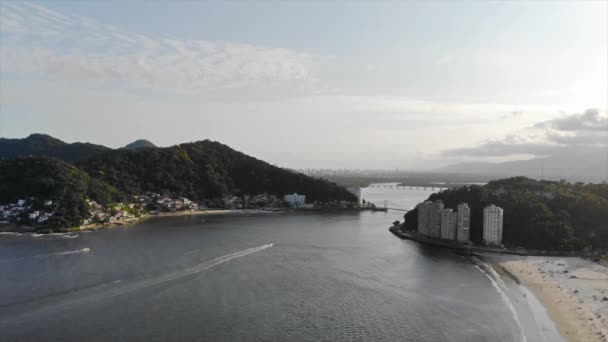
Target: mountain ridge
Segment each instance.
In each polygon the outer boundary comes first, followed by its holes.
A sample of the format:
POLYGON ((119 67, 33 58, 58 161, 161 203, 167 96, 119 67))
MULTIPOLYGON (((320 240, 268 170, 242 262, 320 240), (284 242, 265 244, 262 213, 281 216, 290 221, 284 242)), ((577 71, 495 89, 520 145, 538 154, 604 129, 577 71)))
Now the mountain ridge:
POLYGON ((477 162, 459 163, 437 168, 432 171, 437 172, 466 173, 475 174, 488 174, 501 177, 525 176, 531 178, 557 180, 566 179, 572 181, 579 181, 596 183, 608 180, 608 151, 598 148, 570 148, 546 157, 539 157, 523 160, 510 161, 494 163, 486 162, 477 162))
MULTIPOLYGON (((266 194, 280 196, 297 192, 306 195, 307 202, 356 201, 356 197, 344 188, 325 180, 312 178, 300 173, 278 167, 235 150, 221 143, 208 140, 163 147, 127 149, 95 149, 93 154, 70 156, 75 161, 62 160, 66 146, 73 146, 47 135, 34 135, 24 139, 4 140, 4 151, 13 144, 21 145, 25 141, 30 154, 13 158, 0 158, 0 204, 8 204, 24 198, 35 198, 35 206, 41 207, 41 202, 53 201, 53 209, 57 214, 53 224, 60 227, 78 226, 89 218, 89 198, 107 208, 123 201, 131 202, 137 196, 150 192, 184 197, 197 202, 210 201, 214 203, 222 203, 225 196, 238 196, 266 194)), ((25 149, 11 152, 17 155, 25 149)))
POLYGON ((89 158, 112 149, 105 146, 89 143, 76 142, 74 143, 67 143, 59 139, 53 137, 47 134, 33 133, 27 137, 20 139, 0 138, 0 159, 11 159, 21 157, 48 157, 57 158, 69 162, 73 162, 89 158))
POLYGON ((138 139, 124 146, 123 148, 127 149, 131 149, 152 148, 157 148, 157 146, 151 142, 145 139, 138 139))

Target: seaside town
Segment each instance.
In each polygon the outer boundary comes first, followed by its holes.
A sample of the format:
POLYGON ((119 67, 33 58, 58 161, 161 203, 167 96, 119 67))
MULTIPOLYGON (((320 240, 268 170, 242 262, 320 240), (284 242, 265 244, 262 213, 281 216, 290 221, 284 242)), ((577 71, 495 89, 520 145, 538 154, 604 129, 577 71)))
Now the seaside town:
MULTIPOLYGON (((470 244, 470 222, 471 210, 467 203, 461 203, 456 210, 444 207, 444 203, 440 200, 433 201, 435 202, 428 201, 418 204, 418 233, 431 238, 453 241, 464 244, 470 244)), ((504 213, 503 209, 493 204, 484 208, 483 215, 483 241, 485 245, 492 246, 502 246, 503 218, 504 213)))
MULTIPOLYGON (((359 208, 358 204, 345 201, 332 201, 325 203, 316 202, 306 203, 306 195, 296 193, 279 196, 264 193, 255 195, 245 195, 241 196, 229 195, 216 199, 205 200, 197 202, 176 194, 164 194, 153 192, 147 192, 134 196, 130 203, 115 203, 105 207, 94 201, 87 198, 88 218, 84 219, 80 227, 85 228, 90 225, 119 224, 136 221, 149 215, 162 215, 166 214, 203 212, 207 210, 256 210, 273 211, 297 209, 301 210, 326 209, 350 209, 359 208)), ((25 197, 13 203, 0 204, 0 225, 16 224, 22 227, 21 231, 31 231, 43 229, 61 219, 62 214, 57 209, 59 205, 56 201, 31 197, 25 197)), ((370 203, 366 207, 372 208, 370 203)))

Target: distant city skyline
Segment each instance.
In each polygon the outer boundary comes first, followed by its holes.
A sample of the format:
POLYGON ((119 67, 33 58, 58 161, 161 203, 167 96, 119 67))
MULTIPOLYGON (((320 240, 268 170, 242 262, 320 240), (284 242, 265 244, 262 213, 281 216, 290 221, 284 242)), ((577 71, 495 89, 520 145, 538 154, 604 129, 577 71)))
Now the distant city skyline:
POLYGON ((608 3, 603 1, 559 2, 430 2, 308 3, 262 2, 256 3, 150 2, 4 2, 0 3, 0 137, 23 138, 32 133, 45 133, 68 142, 91 142, 117 148, 142 137, 161 147, 210 138, 269 162, 289 168, 325 168, 421 170, 469 161, 500 161, 542 156, 584 148, 608 149, 608 3))

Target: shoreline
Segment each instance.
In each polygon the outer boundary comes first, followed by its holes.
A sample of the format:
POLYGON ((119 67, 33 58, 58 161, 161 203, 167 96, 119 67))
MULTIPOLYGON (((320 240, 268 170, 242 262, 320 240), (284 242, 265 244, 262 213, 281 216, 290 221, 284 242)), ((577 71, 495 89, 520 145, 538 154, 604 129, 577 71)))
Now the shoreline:
POLYGON ((431 238, 425 236, 421 236, 417 233, 405 232, 394 226, 389 227, 389 231, 401 239, 409 240, 426 245, 439 248, 463 252, 470 256, 476 256, 476 253, 482 254, 485 253, 504 254, 522 256, 535 256, 558 257, 586 257, 589 256, 582 253, 571 252, 545 251, 519 249, 517 250, 504 248, 488 247, 482 245, 466 244, 457 243, 453 241, 449 241, 431 238))
POLYGON ((597 341, 604 342, 608 341, 608 268, 588 260, 578 257, 561 257, 497 255, 483 255, 502 272, 519 284, 530 290, 546 311, 549 317, 555 324, 561 336, 568 341, 597 341))
MULTIPOLYGON (((452 250, 456 253, 465 252, 474 260, 478 258, 496 271, 503 280, 507 278, 522 290, 515 300, 526 302, 529 310, 539 309, 547 312, 541 314, 551 320, 560 336, 566 341, 579 342, 595 341, 608 342, 608 267, 601 261, 595 262, 582 256, 565 253, 541 253, 530 251, 515 251, 479 248, 466 246, 446 245, 433 241, 420 240, 415 236, 403 233, 391 227, 390 231, 401 239, 406 239, 434 247, 452 250)), ((542 324, 538 327, 541 332, 546 332, 546 326, 542 324)))
POLYGON ((126 218, 122 220, 109 223, 97 223, 85 224, 80 226, 61 229, 46 228, 52 230, 52 232, 44 233, 34 230, 25 230, 19 229, 20 225, 14 223, 6 225, 14 228, 7 230, 1 230, 0 235, 34 235, 38 236, 56 234, 68 234, 81 232, 94 231, 134 225, 156 217, 198 216, 232 215, 263 214, 268 214, 288 212, 293 210, 284 210, 240 209, 205 209, 207 210, 189 211, 163 212, 156 214, 147 214, 141 217, 126 218))
POLYGON ((142 217, 136 218, 131 218, 117 222, 109 223, 84 225, 74 228, 70 228, 69 232, 92 231, 132 225, 143 222, 149 219, 157 217, 167 217, 190 216, 234 215, 259 214, 265 214, 285 212, 290 210, 276 210, 276 211, 257 209, 204 209, 206 210, 188 211, 162 212, 155 214, 148 214, 142 217))
POLYGON ((140 217, 134 217, 123 219, 108 223, 96 223, 84 224, 76 227, 64 228, 43 228, 43 230, 49 230, 48 232, 38 231, 33 227, 23 226, 16 223, 11 223, 4 225, 10 229, 4 229, 0 224, 0 235, 21 235, 34 234, 38 235, 61 234, 66 234, 114 228, 128 226, 141 223, 151 218, 158 217, 197 216, 232 215, 236 216, 240 215, 259 214, 273 214, 299 211, 304 212, 345 212, 370 210, 372 209, 330 208, 278 208, 274 209, 208 209, 192 211, 188 210, 171 212, 162 212, 154 214, 147 214, 140 217))

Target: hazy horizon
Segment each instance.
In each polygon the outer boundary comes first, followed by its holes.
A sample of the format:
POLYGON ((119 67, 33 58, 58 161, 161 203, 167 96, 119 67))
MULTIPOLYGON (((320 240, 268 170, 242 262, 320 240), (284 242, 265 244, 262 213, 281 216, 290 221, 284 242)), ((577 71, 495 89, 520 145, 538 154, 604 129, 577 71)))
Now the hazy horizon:
POLYGON ((544 3, 295 3, 145 3, 3 2, 0 6, 1 55, 0 76, 0 137, 23 138, 32 133, 45 133, 68 142, 90 142, 116 148, 138 139, 146 139, 161 147, 210 138, 277 165, 293 168, 428 169, 464 162, 515 160, 576 150, 608 149, 608 2, 544 3))

